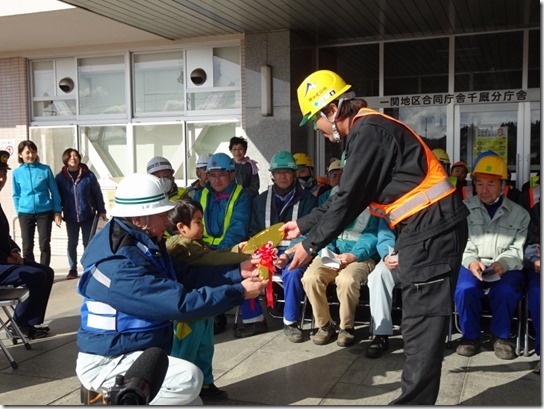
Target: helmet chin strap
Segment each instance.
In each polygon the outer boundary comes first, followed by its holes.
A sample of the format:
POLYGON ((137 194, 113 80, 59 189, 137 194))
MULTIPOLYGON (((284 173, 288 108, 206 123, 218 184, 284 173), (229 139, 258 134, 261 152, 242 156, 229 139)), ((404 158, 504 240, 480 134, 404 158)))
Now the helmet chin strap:
POLYGON ((331 120, 322 112, 324 111, 320 111, 322 117, 326 119, 331 125, 332 129, 332 134, 334 139, 334 143, 338 143, 341 141, 341 137, 336 124, 336 120, 343 102, 343 101, 348 98, 340 98, 337 106, 337 110, 336 111, 333 119, 331 120))

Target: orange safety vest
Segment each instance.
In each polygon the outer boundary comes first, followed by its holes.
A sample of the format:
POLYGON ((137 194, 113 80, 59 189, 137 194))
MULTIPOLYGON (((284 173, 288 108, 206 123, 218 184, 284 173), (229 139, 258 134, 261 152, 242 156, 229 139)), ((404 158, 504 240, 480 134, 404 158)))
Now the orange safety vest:
POLYGON ((389 204, 380 204, 373 201, 369 206, 369 210, 374 216, 385 218, 388 222, 391 228, 400 222, 428 207, 432 204, 453 193, 455 190, 442 166, 431 151, 419 136, 405 124, 393 118, 379 112, 366 108, 362 108, 352 120, 352 126, 359 119, 365 116, 374 115, 378 115, 395 122, 402 126, 412 134, 423 147, 426 155, 427 166, 428 170, 426 175, 421 183, 413 189, 389 204))

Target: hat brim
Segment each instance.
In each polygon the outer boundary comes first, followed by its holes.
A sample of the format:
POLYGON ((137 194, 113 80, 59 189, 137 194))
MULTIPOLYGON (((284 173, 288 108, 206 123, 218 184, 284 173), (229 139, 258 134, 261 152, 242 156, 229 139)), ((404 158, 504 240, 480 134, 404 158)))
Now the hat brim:
POLYGON ((304 115, 299 125, 300 126, 302 126, 309 122, 311 120, 312 120, 315 115, 310 115, 309 113, 304 115))

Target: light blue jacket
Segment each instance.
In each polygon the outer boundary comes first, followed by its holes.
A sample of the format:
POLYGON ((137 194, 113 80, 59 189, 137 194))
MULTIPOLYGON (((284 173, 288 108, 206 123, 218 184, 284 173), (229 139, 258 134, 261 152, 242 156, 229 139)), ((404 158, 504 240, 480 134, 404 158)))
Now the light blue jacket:
POLYGON ((379 257, 376 247, 378 239, 377 240, 378 224, 379 220, 368 212, 366 208, 351 225, 336 239, 327 245, 330 250, 338 254, 350 253, 355 255, 358 263, 371 258, 378 261, 379 257), (357 236, 356 240, 352 240, 357 236))
POLYGON ((61 199, 54 176, 49 166, 36 161, 32 163, 24 163, 14 170, 12 174, 14 207, 17 213, 35 214, 53 211, 57 213, 61 213, 61 199))
POLYGON ((474 196, 463 201, 471 213, 467 219, 469 232, 467 244, 463 254, 463 266, 468 268, 473 261, 481 261, 487 266, 493 262, 499 262, 505 271, 522 269, 523 265, 524 244, 526 240, 530 218, 529 213, 522 207, 504 197, 492 220, 487 210, 478 197, 474 196))

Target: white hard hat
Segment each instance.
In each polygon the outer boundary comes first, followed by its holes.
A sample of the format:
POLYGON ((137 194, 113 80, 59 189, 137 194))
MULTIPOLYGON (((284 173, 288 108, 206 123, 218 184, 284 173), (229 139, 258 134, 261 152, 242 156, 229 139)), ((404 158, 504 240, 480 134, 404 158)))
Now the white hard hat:
POLYGON ((163 184, 160 179, 152 175, 146 174, 139 174, 135 173, 125 177, 119 184, 115 193, 115 204, 110 213, 113 217, 134 217, 151 215, 166 212, 175 207, 175 203, 169 200, 167 194, 165 193, 163 184))
POLYGON ((196 168, 208 167, 207 166, 207 165, 212 155, 206 153, 199 156, 196 164, 196 168))
POLYGON ((149 160, 149 161, 147 165, 147 172, 148 174, 152 174, 158 171, 165 170, 170 170, 174 173, 174 170, 170 162, 165 158, 161 156, 156 156, 149 160))

